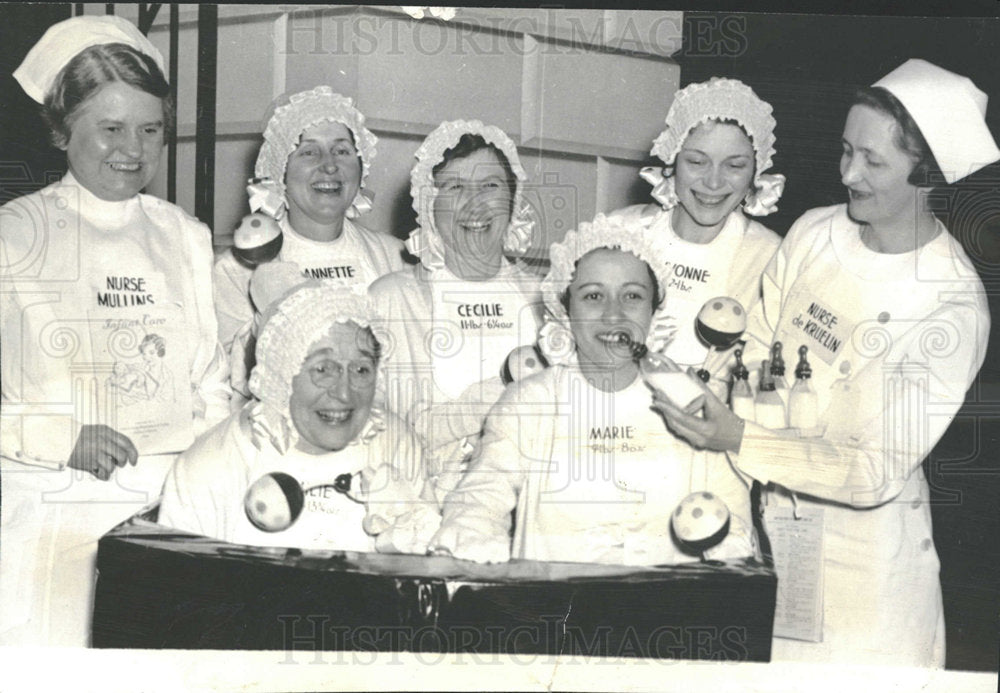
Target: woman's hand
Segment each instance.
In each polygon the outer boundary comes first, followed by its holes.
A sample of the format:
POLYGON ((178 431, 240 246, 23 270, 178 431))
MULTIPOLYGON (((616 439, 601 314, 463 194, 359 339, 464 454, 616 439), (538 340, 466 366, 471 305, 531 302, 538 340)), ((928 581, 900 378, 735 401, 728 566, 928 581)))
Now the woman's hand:
POLYGON ((103 481, 109 479, 115 468, 123 466, 127 463, 136 465, 138 453, 132 441, 126 436, 105 425, 83 425, 67 464, 72 468, 88 472, 103 481))
POLYGON ((429 555, 447 556, 479 563, 503 563, 510 560, 511 550, 509 536, 489 536, 454 523, 449 523, 442 526, 427 545, 429 555))
POLYGON ((684 409, 677 408, 664 396, 654 389, 652 408, 662 415, 669 430, 689 443, 696 448, 723 451, 738 452, 741 445, 745 422, 731 411, 729 407, 713 394, 709 388, 699 379, 692 369, 688 369, 689 374, 702 388, 703 394, 684 409), (699 410, 703 410, 703 418, 694 415, 699 410))

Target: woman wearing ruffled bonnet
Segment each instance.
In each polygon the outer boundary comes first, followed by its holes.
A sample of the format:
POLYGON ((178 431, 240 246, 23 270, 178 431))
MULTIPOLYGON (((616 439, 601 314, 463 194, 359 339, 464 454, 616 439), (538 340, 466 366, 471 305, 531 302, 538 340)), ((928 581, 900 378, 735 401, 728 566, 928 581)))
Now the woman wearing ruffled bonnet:
POLYGON ((118 16, 79 16, 51 26, 13 74, 29 96, 41 105, 55 145, 66 152, 68 171, 61 180, 3 206, 0 227, 0 352, 3 558, 0 562, 0 640, 3 644, 85 646, 89 640, 97 542, 102 534, 156 496, 173 455, 229 412, 228 366, 219 346, 211 286, 211 230, 177 206, 142 192, 157 174, 165 139, 172 128, 170 94, 160 52, 133 24, 118 16), (167 357, 156 364, 160 380, 176 384, 146 406, 115 396, 113 376, 154 331, 167 357))
POLYGON ((165 482, 158 523, 232 543, 331 550, 425 552, 427 540, 439 523, 437 504, 433 498, 420 499, 426 485, 421 447, 407 425, 378 406, 384 362, 380 340, 385 331, 364 290, 303 278, 285 265, 273 263, 261 266, 252 278, 255 297, 267 304, 257 345, 257 361, 249 383, 253 398, 179 456, 165 482), (308 487, 333 484, 346 475, 351 479, 341 493, 329 493, 330 488, 307 491, 299 516, 287 528, 268 522, 287 509, 263 496, 256 499, 271 507, 250 517, 243 500, 257 479, 279 472, 308 487))
POLYGON ((815 529, 791 545, 791 556, 807 543, 822 550, 777 567, 779 576, 792 576, 817 591, 816 616, 808 627, 775 629, 772 659, 905 666, 945 666, 945 625, 928 485, 921 466, 957 413, 984 360, 989 337, 990 315, 983 284, 965 251, 930 209, 928 192, 943 181, 952 183, 1000 159, 1000 152, 985 122, 988 97, 967 78, 922 60, 911 59, 853 97, 841 134, 840 174, 849 198, 844 204, 810 210, 794 223, 762 278, 762 300, 749 319, 747 347, 763 353, 775 342, 808 346, 819 425, 808 437, 772 430, 736 416, 726 405, 707 393, 702 418, 690 416, 662 400, 655 403, 673 430, 696 446, 727 452, 739 472, 767 484, 765 523, 804 516, 815 529))
MULTIPOLYGON (((276 220, 281 233, 280 251, 274 261, 294 263, 303 276, 364 287, 381 276, 403 268, 403 243, 393 236, 363 227, 356 219, 372 208, 365 187, 376 151, 377 138, 365 126, 365 119, 350 98, 335 93, 328 85, 277 98, 262 133, 264 139, 255 166, 255 176, 248 187, 250 209, 276 220)), ((233 389, 247 397, 246 378, 253 364, 253 318, 267 307, 254 305, 248 291, 252 269, 231 250, 220 258, 214 268, 216 308, 221 342, 231 355, 233 389)))
POLYGON ((671 434, 650 407, 651 397, 628 343, 656 346, 650 327, 669 299, 667 254, 661 238, 600 214, 592 223, 585 223, 551 248, 551 268, 541 287, 552 324, 560 323, 563 342, 546 346, 551 366, 508 387, 487 417, 482 443, 456 489, 445 498, 441 529, 431 543, 434 550, 485 563, 520 559, 648 565, 694 560, 670 536, 670 514, 682 499, 694 490, 712 490, 731 508, 731 529, 725 540, 711 551, 715 559, 751 555, 748 491, 723 456, 713 456, 705 465, 695 464, 688 445, 671 434), (511 513, 516 507, 516 520, 511 543, 511 513))
MULTIPOLYGON (((774 121, 771 106, 757 97, 751 88, 736 79, 713 78, 706 82, 692 84, 677 92, 666 117, 666 128, 654 141, 651 153, 662 160, 665 166, 644 168, 639 174, 654 186, 651 194, 656 203, 630 207, 610 214, 664 238, 669 248, 670 298, 664 318, 653 328, 666 344, 664 353, 679 365, 700 367, 709 350, 695 333, 695 318, 707 299, 728 295, 748 310, 758 298, 760 275, 781 241, 775 233, 749 217, 773 213, 784 186, 784 176, 767 173, 775 153, 774 121)), ((712 373, 724 382, 726 373, 712 373)))
POLYGON ((407 248, 421 260, 419 265, 385 276, 369 288, 392 335, 393 370, 388 374, 389 407, 411 421, 427 447, 431 469, 450 469, 466 455, 478 437, 485 413, 503 389, 500 372, 512 349, 535 341, 540 303, 537 294, 538 280, 506 257, 523 254, 529 248, 533 223, 524 195, 525 174, 514 142, 498 128, 478 121, 446 121, 429 134, 416 153, 416 163, 411 173, 411 192, 418 225, 407 240, 407 248))

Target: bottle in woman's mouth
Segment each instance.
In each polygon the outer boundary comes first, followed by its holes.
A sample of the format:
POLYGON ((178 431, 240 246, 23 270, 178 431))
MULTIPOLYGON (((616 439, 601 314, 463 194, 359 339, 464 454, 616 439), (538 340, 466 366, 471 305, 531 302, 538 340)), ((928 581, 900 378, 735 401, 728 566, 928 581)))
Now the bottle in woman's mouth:
POLYGON ((610 346, 617 347, 631 354, 632 358, 638 359, 643 357, 646 353, 647 349, 645 345, 639 342, 635 341, 629 332, 625 330, 612 330, 597 334, 597 339, 610 346))

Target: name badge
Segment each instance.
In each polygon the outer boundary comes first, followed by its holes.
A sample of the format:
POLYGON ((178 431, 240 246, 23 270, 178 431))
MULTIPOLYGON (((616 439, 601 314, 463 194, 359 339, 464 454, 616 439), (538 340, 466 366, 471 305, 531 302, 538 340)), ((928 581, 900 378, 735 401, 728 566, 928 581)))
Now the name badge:
POLYGON ((302 275, 308 278, 324 280, 337 280, 349 284, 359 283, 364 280, 363 272, 357 262, 349 260, 318 266, 302 266, 302 275))
POLYGON ((802 343, 809 347, 810 356, 816 356, 831 366, 841 353, 848 342, 853 331, 854 323, 849 317, 832 309, 824 302, 805 296, 793 304, 791 323, 785 328, 791 336, 792 343, 802 343))

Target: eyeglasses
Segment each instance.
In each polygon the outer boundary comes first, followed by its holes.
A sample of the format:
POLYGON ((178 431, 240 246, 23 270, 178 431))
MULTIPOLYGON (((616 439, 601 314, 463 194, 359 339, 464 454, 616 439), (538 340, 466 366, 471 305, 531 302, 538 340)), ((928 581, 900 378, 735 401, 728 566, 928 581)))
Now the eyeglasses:
MULTIPOLYGON (((313 384, 318 387, 328 389, 340 383, 345 373, 345 364, 331 359, 324 359, 307 365, 307 371, 313 384)), ((376 377, 376 366, 369 360, 354 360, 346 364, 350 388, 356 390, 363 390, 374 384, 376 377)))

